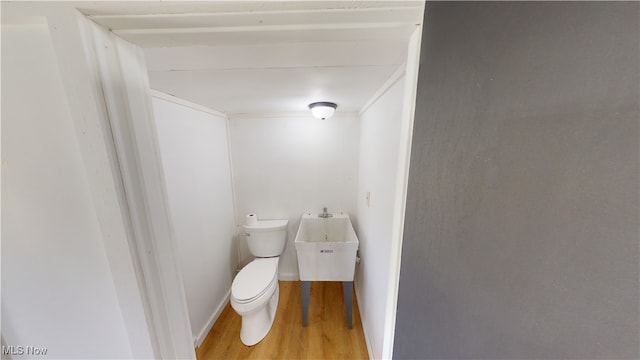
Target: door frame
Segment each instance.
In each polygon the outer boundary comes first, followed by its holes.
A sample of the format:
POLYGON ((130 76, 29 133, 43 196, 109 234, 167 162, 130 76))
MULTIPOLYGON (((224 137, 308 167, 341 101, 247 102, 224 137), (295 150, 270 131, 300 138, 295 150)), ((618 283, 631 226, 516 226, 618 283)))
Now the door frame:
MULTIPOLYGON (((151 95, 143 55, 139 47, 129 43, 91 20, 74 7, 47 13, 48 21, 76 132, 86 168, 110 266, 134 356, 147 354, 149 346, 155 358, 195 358, 194 347, 181 271, 174 250, 174 238, 151 103, 151 95), (141 315, 148 326, 140 336, 141 315), (133 273, 135 284, 130 280, 133 273), (127 258, 123 267, 123 256, 127 258)), ((410 155, 416 95, 422 28, 419 24, 409 42, 405 78, 404 99, 394 207, 382 357, 391 359, 393 350, 410 155)))
POLYGON ((180 269, 174 249, 174 238, 151 101, 151 95, 143 53, 139 47, 129 43, 89 19, 76 9, 66 8, 46 15, 80 148, 82 153, 116 291, 134 357, 195 359, 195 348, 188 313, 186 297, 180 269))
POLYGON ((422 31, 423 25, 418 25, 409 40, 405 77, 402 114, 400 132, 400 144, 398 157, 397 176, 394 203, 394 213, 392 225, 392 231, 391 246, 385 321, 383 339, 382 358, 390 360, 393 356, 393 350, 398 299, 404 224, 408 184, 415 109, 420 58, 422 31))

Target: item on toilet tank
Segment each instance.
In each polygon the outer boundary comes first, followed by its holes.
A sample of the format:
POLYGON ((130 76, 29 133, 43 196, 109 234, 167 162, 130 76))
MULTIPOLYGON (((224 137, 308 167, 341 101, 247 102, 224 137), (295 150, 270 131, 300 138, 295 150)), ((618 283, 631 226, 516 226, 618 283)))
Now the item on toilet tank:
POLYGON ((257 225, 258 221, 258 219, 257 214, 253 213, 251 213, 246 216, 246 225, 252 226, 257 225))

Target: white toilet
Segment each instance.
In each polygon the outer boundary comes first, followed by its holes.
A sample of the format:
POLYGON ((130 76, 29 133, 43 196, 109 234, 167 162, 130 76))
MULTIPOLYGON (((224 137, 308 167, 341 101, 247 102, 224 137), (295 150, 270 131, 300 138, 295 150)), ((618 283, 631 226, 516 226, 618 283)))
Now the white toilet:
POLYGON ((278 269, 279 257, 283 252, 285 245, 288 220, 259 220, 252 225, 243 225, 244 230, 250 252, 257 258, 246 265, 237 275, 232 284, 230 305, 242 318, 240 337, 242 342, 248 346, 254 345, 262 340, 270 330, 276 313, 279 298, 278 269))

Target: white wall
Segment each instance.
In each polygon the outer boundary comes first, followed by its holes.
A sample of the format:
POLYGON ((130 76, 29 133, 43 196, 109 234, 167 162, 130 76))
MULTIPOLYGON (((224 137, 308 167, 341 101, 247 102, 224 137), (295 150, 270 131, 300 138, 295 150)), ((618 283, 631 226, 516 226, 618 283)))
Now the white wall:
MULTIPOLYGON (((244 223, 246 213, 256 212, 259 218, 270 219, 289 219, 288 237, 285 251, 280 261, 279 277, 285 280, 298 280, 298 271, 294 240, 301 216, 304 211, 321 212, 324 205, 330 212, 347 211, 356 225, 356 204, 358 156, 359 122, 357 116, 341 116, 337 114, 333 118, 323 121, 307 116, 270 118, 238 118, 229 120, 233 160, 233 168, 237 198, 237 220, 239 224, 244 223)), ((239 238, 241 266, 252 260, 244 238, 239 238)))
POLYGON ((397 168, 400 145, 400 134, 404 89, 404 77, 401 77, 362 114, 360 121, 360 138, 358 188, 358 223, 357 230, 360 243, 360 251, 361 263, 357 269, 355 286, 358 297, 360 311, 372 358, 382 358, 384 327, 390 326, 385 317, 386 312, 392 233, 392 226, 397 176, 397 168), (370 195, 370 201, 367 205, 366 197, 367 191, 370 195))
POLYGON ((58 70, 47 25, 10 25, 2 24, 2 292, 2 336, 7 345, 48 347, 47 358, 131 358, 133 354, 112 277, 76 136, 58 70))
POLYGON ((237 252, 234 240, 236 229, 234 218, 233 192, 227 132, 227 119, 162 99, 154 98, 153 103, 163 167, 178 256, 185 288, 192 330, 197 343, 201 343, 221 310, 226 304, 237 264, 237 252))

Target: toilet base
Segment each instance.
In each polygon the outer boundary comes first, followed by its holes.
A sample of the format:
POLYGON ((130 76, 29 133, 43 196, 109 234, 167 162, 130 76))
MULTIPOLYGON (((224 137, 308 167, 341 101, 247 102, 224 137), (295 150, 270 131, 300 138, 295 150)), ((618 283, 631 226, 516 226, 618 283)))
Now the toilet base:
POLYGON ((271 328, 276 314, 279 298, 279 284, 277 284, 275 291, 268 303, 261 308, 248 314, 242 315, 242 319, 240 337, 242 343, 248 346, 252 346, 258 343, 267 335, 271 328))

